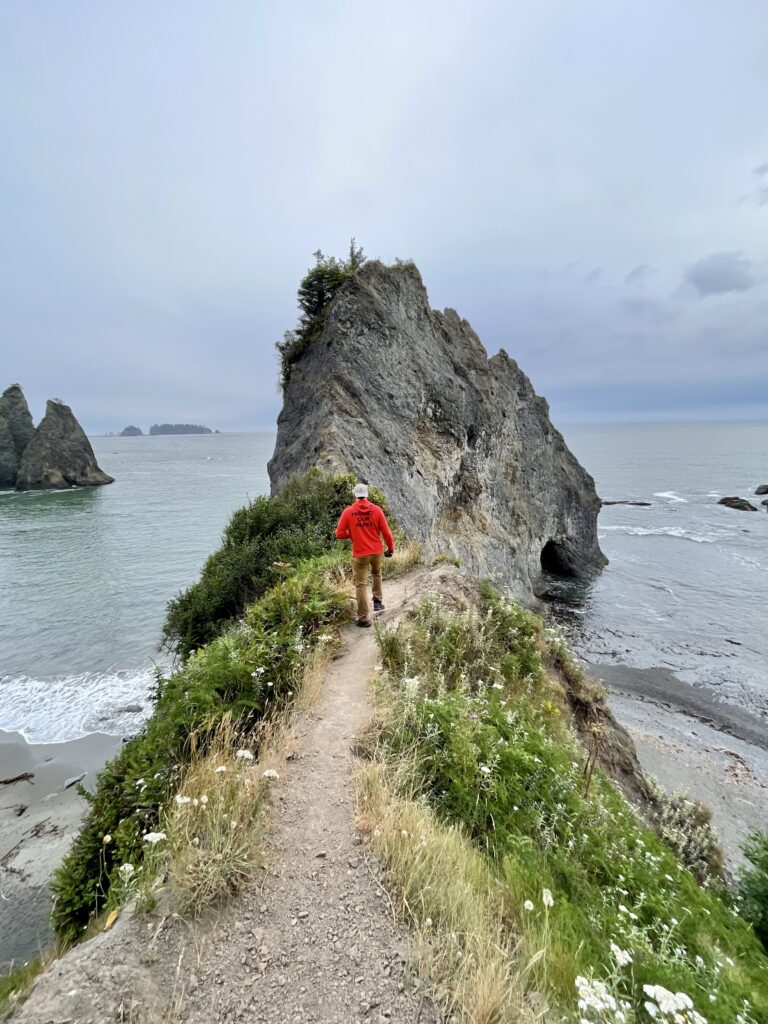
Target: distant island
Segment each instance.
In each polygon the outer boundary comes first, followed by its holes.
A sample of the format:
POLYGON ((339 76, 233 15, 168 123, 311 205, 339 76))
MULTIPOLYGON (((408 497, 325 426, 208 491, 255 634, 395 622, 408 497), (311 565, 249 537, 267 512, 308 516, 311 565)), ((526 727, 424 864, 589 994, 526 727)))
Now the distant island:
POLYGON ((128 425, 120 432, 118 436, 124 437, 128 437, 143 436, 143 432, 140 428, 133 425, 128 425))
POLYGON ((149 436, 162 435, 201 434, 211 434, 215 432, 205 426, 193 424, 170 424, 166 423, 159 425, 155 424, 150 427, 149 432, 149 436))

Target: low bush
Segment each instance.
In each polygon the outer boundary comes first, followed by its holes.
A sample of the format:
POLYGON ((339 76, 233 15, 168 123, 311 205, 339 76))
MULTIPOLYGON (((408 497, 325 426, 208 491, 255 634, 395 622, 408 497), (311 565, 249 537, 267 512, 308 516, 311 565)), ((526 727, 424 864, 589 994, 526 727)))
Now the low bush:
MULTIPOLYGON (((183 659, 212 640, 241 615, 248 604, 262 595, 299 561, 319 556, 342 547, 335 539, 335 529, 343 508, 350 503, 355 479, 351 474, 329 475, 315 469, 293 478, 279 494, 273 497, 262 496, 235 512, 224 532, 222 545, 205 563, 200 579, 169 603, 163 633, 164 645, 183 659)), ((386 508, 386 499, 376 488, 371 488, 371 499, 386 508)))
POLYGON ((749 836, 744 845, 744 852, 750 866, 742 871, 739 884, 739 896, 743 915, 753 926, 764 947, 768 950, 768 834, 755 832, 749 836))
POLYGON ((562 695, 541 665, 550 658, 538 619, 486 588, 479 613, 447 614, 434 599, 424 602, 405 626, 381 637, 389 708, 381 738, 383 760, 398 793, 426 803, 445 827, 459 828, 486 857, 503 900, 507 945, 526 966, 528 987, 569 1020, 646 1022, 654 1012, 663 1021, 669 993, 684 993, 681 1020, 728 1024, 768 1020, 768 963, 752 931, 717 894, 701 887, 672 850, 644 825, 616 787, 597 767, 587 786, 588 756, 571 732, 562 695), (609 1015, 610 1005, 625 1015, 609 1015))

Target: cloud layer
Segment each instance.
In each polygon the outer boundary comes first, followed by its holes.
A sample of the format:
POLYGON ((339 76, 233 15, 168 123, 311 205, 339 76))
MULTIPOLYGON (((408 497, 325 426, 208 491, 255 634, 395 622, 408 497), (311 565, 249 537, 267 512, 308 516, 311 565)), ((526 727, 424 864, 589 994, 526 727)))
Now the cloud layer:
POLYGON ((416 259, 436 307, 453 306, 473 324, 491 353, 504 345, 550 400, 556 421, 768 414, 768 295, 765 282, 768 157, 764 142, 763 3, 747 0, 734 11, 689 0, 606 7, 604 0, 547 0, 531 5, 398 0, 375 10, 366 4, 281 4, 170 2, 96 5, 73 0, 65 5, 4 4, 0 10, 0 134, 5 146, 0 168, 0 322, 4 384, 21 381, 38 415, 47 395, 64 396, 91 430, 117 430, 128 422, 199 421, 225 429, 271 427, 280 405, 273 342, 296 321, 295 289, 316 248, 342 253, 354 234, 372 256, 416 259))

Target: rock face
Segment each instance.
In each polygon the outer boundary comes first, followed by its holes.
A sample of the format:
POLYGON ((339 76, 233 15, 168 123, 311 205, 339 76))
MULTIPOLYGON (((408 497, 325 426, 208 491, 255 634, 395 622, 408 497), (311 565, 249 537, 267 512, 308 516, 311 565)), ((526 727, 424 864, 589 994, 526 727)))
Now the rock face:
POLYGON ((490 575, 525 599, 539 588, 542 569, 583 578, 607 563, 596 540, 600 502, 591 477, 581 467, 549 420, 547 401, 535 394, 528 378, 504 351, 489 359, 476 333, 454 310, 432 311, 419 272, 411 263, 389 268, 371 261, 340 287, 327 311, 322 331, 292 367, 279 420, 276 447, 269 468, 273 494, 294 474, 316 465, 329 471, 350 470, 386 491, 396 520, 431 553, 450 553, 475 574, 490 575))
POLYGON ((35 430, 31 414, 21 388, 17 383, 5 390, 0 398, 0 487, 6 488, 15 486, 17 476, 22 454, 34 435, 35 430))
POLYGON ((719 499, 718 504, 737 510, 750 511, 759 511, 756 507, 747 500, 737 496, 727 496, 719 499))
POLYGON ((47 489, 61 489, 73 486, 96 486, 113 482, 113 478, 104 473, 98 466, 91 445, 69 406, 60 401, 48 400, 46 407, 46 412, 33 437, 25 449, 20 464, 16 484, 17 490, 47 489))

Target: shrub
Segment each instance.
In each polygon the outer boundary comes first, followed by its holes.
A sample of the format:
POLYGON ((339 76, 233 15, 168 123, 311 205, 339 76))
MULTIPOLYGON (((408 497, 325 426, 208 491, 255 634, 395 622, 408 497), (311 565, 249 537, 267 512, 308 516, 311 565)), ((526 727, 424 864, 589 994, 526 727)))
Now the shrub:
POLYGON ((295 329, 286 331, 282 340, 275 344, 281 360, 281 385, 283 389, 288 385, 292 367, 321 332, 326 311, 333 296, 342 283, 363 265, 365 258, 362 248, 356 245, 352 237, 347 259, 326 256, 319 250, 314 253, 315 264, 306 274, 300 284, 297 295, 300 312, 299 323, 295 329))
POLYGON ((768 950, 768 834, 755 832, 748 837, 743 847, 745 855, 752 867, 743 870, 740 878, 739 889, 743 916, 753 925, 755 932, 765 948, 768 950))
MULTIPOLYGON (((330 476, 315 469, 293 478, 279 494, 273 497, 262 496, 235 512, 224 532, 222 545, 206 562, 199 580, 169 603, 163 633, 164 645, 183 659, 215 638, 234 620, 242 614, 247 604, 258 598, 284 574, 287 566, 332 551, 339 546, 334 535, 338 519, 344 507, 350 503, 355 479, 351 474, 330 476)), ((386 507, 385 497, 372 487, 371 499, 386 507)))
POLYGON ((678 790, 668 795, 656 782, 650 782, 653 805, 651 813, 651 822, 656 832, 680 858, 700 884, 721 883, 723 879, 724 860, 722 851, 711 827, 711 812, 705 805, 691 799, 685 792, 678 790))

